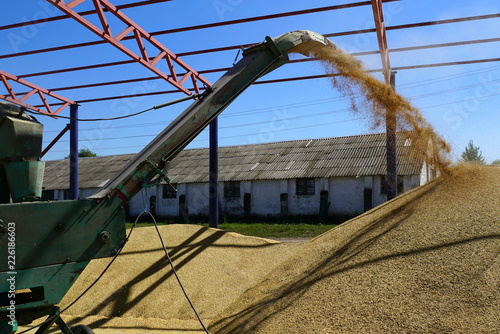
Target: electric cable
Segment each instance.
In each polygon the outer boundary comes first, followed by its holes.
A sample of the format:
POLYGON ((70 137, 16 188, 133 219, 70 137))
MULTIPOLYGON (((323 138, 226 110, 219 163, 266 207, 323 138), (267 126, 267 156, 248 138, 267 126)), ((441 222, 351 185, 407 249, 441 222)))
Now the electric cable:
POLYGON ((82 293, 67 306, 61 310, 58 314, 50 316, 46 320, 39 324, 23 331, 18 334, 26 333, 43 325, 51 321, 55 318, 60 316, 64 312, 74 305, 78 301, 100 280, 111 266, 121 252, 128 241, 139 219, 144 212, 139 214, 133 224, 130 230, 123 243, 111 260, 104 269, 101 273, 82 293))
POLYGON ((175 104, 191 99, 195 99, 202 96, 204 94, 197 94, 191 95, 186 97, 171 101, 158 105, 156 105, 150 108, 142 110, 138 112, 126 115, 109 118, 97 118, 89 119, 73 118, 71 117, 58 115, 56 116, 39 112, 37 111, 29 110, 23 107, 22 108, 23 111, 32 114, 42 116, 46 116, 54 118, 61 118, 70 120, 81 121, 104 121, 117 120, 131 117, 139 115, 149 111, 158 109, 175 104))
POLYGON ((43 113, 31 110, 24 108, 24 112, 26 112, 34 115, 43 116, 47 116, 53 118, 59 118, 71 120, 82 121, 86 121, 90 122, 97 121, 107 121, 123 119, 139 115, 149 111, 154 110, 154 108, 150 108, 131 114, 127 115, 108 118, 97 118, 89 119, 73 118, 68 116, 56 115, 58 116, 43 113))
MULTIPOLYGON (((316 127, 346 122, 366 119, 366 117, 362 117, 360 118, 355 118, 347 120, 317 124, 307 126, 303 126, 291 128, 276 130, 276 132, 281 132, 295 130, 300 130, 306 128, 316 127)), ((450 102, 421 107, 418 109, 427 109, 436 107, 440 107, 457 103, 463 102, 466 100, 459 100, 450 102)), ((238 138, 244 136, 256 135, 259 133, 248 133, 246 134, 241 134, 230 136, 224 136, 218 139, 227 139, 238 138)), ((129 148, 133 148, 144 147, 142 146, 124 146, 122 147, 115 147, 103 148, 102 150, 118 149, 129 148)), ((224 128, 231 128, 247 126, 249 124, 242 124, 238 125, 225 126, 224 128)), ((137 137, 146 137, 151 135, 143 135, 139 136, 127 136, 121 137, 118 139, 123 139, 137 137)), ((426 94, 427 95, 409 97, 412 99, 417 99, 419 98, 426 97, 430 94, 426 94)), ((205 141, 201 139, 196 139, 192 141, 193 143, 205 141)), ((451 91, 457 90, 456 88, 454 89, 440 91, 441 93, 451 91)), ((490 94, 484 97, 498 96, 498 93, 494 94, 490 94)), ((103 138, 103 140, 110 140, 117 139, 119 138, 103 138)), ((66 152, 66 150, 57 150, 51 152, 66 152)), ((479 86, 479 84, 475 85, 471 85, 470 87, 479 86)), ((497 80, 494 81, 497 82, 497 80)))
POLYGON ((210 334, 210 333, 205 325, 202 320, 193 303, 187 293, 180 279, 173 263, 167 250, 160 232, 155 218, 148 210, 142 213, 147 213, 152 219, 157 233, 163 249, 166 257, 171 267, 173 273, 185 297, 196 316, 205 333, 210 334))
MULTIPOLYGON (((300 119, 305 118, 309 119, 314 117, 337 114, 347 112, 350 110, 347 108, 342 108, 344 109, 330 110, 317 113, 313 113, 302 115, 293 115, 292 119, 300 119)), ((263 120, 265 121, 261 121, 236 124, 231 125, 219 126, 219 129, 225 129, 241 127, 245 127, 263 124, 267 124, 271 121, 267 120, 263 120)), ((158 134, 138 134, 140 135, 135 135, 115 137, 111 137, 103 138, 103 140, 120 140, 133 138, 137 138, 156 137, 158 134)), ((286 118, 277 119, 282 121, 291 119, 284 117, 286 118)), ((67 142, 70 140, 61 140, 58 142, 67 142)), ((246 116, 244 115, 238 115, 241 116, 246 116)), ((50 141, 47 140, 43 142, 50 141)))

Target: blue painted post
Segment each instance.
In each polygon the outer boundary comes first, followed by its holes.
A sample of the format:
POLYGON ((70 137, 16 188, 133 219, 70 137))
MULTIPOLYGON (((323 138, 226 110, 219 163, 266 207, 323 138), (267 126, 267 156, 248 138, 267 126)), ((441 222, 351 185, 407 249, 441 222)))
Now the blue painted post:
POLYGON ((218 206, 218 147, 218 119, 216 118, 210 123, 209 130, 209 198, 209 226, 214 228, 218 228, 219 217, 218 206))
MULTIPOLYGON (((396 144, 396 132, 397 128, 395 111, 388 110, 386 117, 386 147, 387 153, 386 157, 387 161, 387 200, 389 201, 397 196, 397 167, 396 144)), ((390 78, 390 84, 395 91, 395 76, 396 72, 392 70, 390 78)))
POLYGON ((70 106, 70 163, 70 191, 69 193, 70 199, 78 199, 79 195, 78 182, 78 155, 79 151, 78 146, 78 105, 74 104, 70 106))

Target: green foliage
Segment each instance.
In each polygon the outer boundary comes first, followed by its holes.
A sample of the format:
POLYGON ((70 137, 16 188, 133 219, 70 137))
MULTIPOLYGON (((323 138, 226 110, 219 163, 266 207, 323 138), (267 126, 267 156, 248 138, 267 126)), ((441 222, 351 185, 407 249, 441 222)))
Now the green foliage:
MULTIPOLYGON (((219 229, 229 232, 233 232, 249 236, 252 236, 268 238, 311 238, 321 234, 338 225, 334 224, 292 224, 256 223, 223 223, 219 225, 219 229)), ((139 222, 136 227, 154 226, 154 224, 150 222, 139 222)), ((172 221, 159 221, 157 225, 161 225, 173 223, 172 221)), ((127 222, 125 227, 129 228, 133 225, 131 222, 127 222)), ((209 227, 206 223, 202 226, 209 227)))
POLYGON ((475 163, 478 164, 485 164, 485 158, 483 157, 479 147, 475 146, 474 145, 472 140, 470 140, 467 146, 464 151, 461 155, 461 162, 475 163))
POLYGON ((327 231, 336 226, 336 225, 289 224, 277 224, 255 223, 252 224, 236 223, 219 224, 219 228, 228 232, 234 232, 249 236, 254 236, 268 238, 295 238, 299 237, 312 238, 327 231))
POLYGON ((500 159, 498 159, 494 160, 491 164, 493 166, 499 166, 500 164, 500 159))
POLYGON ((97 157, 97 154, 92 151, 89 149, 84 148, 79 150, 78 157, 97 157))
MULTIPOLYGON (((78 153, 78 157, 97 157, 97 154, 92 151, 91 150, 86 148, 81 148, 78 153)), ((65 159, 69 159, 69 155, 65 157, 65 159)))

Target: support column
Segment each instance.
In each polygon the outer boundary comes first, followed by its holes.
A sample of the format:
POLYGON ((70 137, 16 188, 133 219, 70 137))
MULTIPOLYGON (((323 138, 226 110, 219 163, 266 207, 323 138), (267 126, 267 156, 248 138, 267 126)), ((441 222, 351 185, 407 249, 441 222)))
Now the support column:
POLYGON ((209 125, 209 193, 209 226, 214 228, 218 228, 219 217, 218 206, 218 192, 219 194, 218 187, 219 189, 218 182, 218 118, 215 118, 209 125))
MULTIPOLYGON (((386 117, 386 151, 387 175, 386 179, 387 183, 387 200, 391 200, 397 196, 397 168, 396 145, 396 117, 395 110, 387 110, 386 117)), ((395 76, 396 72, 392 70, 390 77, 390 83, 394 90, 395 88, 395 76)))
POLYGON ((70 165, 70 189, 69 193, 70 199, 78 199, 79 195, 78 182, 78 155, 79 151, 78 146, 78 105, 73 103, 70 107, 70 165))

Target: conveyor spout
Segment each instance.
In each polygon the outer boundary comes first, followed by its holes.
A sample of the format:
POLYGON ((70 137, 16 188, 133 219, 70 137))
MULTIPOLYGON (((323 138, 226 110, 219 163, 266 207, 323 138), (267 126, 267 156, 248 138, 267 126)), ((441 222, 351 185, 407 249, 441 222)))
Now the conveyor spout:
POLYGON ((207 90, 203 96, 193 103, 133 159, 116 177, 111 180, 97 193, 91 197, 117 196, 124 202, 129 201, 146 184, 150 185, 153 179, 166 178, 162 171, 171 159, 190 143, 194 138, 238 96, 249 86, 259 78, 289 61, 288 53, 297 52, 308 55, 306 46, 311 43, 318 43, 335 48, 335 45, 322 35, 309 31, 301 30, 287 33, 274 38, 267 37, 264 42, 244 50, 242 59, 207 90))

